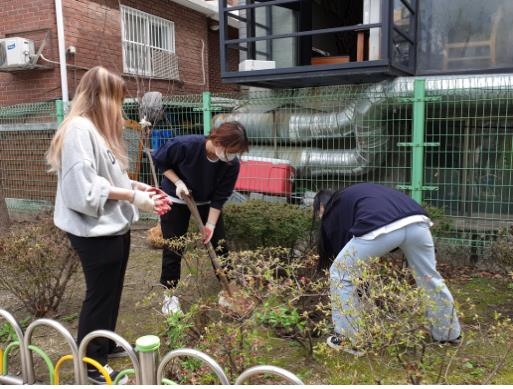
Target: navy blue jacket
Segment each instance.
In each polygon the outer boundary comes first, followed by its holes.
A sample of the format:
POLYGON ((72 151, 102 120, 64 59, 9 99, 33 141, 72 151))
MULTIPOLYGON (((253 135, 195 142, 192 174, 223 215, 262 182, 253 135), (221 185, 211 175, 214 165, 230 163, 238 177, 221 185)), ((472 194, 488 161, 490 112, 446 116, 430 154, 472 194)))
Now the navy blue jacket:
MULTIPOLYGON (((213 163, 207 159, 206 148, 206 138, 202 135, 186 135, 172 138, 154 152, 152 156, 156 167, 162 172, 172 169, 188 188, 196 202, 205 202, 209 201, 212 208, 221 209, 233 191, 239 172, 240 164, 237 158, 229 162, 218 161, 213 163)), ((165 175, 160 186, 165 192, 176 197, 176 187, 165 175)))
POLYGON ((414 215, 427 215, 426 211, 416 202, 404 193, 381 185, 370 183, 359 183, 334 193, 326 205, 321 223, 321 236, 323 249, 331 261, 354 236, 359 237, 402 218, 414 215))

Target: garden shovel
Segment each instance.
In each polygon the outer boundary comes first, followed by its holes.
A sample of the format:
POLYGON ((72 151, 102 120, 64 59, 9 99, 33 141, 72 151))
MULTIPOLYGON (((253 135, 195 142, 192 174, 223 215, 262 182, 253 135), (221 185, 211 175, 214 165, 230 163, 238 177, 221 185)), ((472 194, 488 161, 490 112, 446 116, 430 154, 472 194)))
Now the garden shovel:
MULTIPOLYGON (((211 262, 221 284, 222 289, 227 293, 229 297, 233 297, 233 293, 224 271, 219 262, 213 246, 211 242, 208 242, 205 246, 209 255, 211 262)), ((191 195, 190 194, 183 196, 186 203, 193 217, 196 222, 200 232, 202 231, 204 226, 196 204, 191 195)))

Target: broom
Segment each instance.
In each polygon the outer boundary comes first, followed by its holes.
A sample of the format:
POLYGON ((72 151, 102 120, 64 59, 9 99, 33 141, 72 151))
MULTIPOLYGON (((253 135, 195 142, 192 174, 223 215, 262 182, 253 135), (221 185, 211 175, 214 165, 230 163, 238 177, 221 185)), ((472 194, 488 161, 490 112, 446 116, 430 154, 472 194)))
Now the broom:
MULTIPOLYGON (((141 136, 139 140, 143 152, 147 157, 151 172, 153 183, 155 188, 159 188, 159 183, 157 177, 156 171, 151 154, 151 150, 148 146, 150 142, 152 127, 163 117, 164 111, 162 100, 162 94, 159 92, 146 92, 142 97, 139 109, 140 125, 142 129, 141 136)), ((151 245, 157 248, 162 248, 163 246, 160 222, 157 222, 157 225, 148 231, 148 240, 151 245)))
POLYGON ((142 146, 142 150, 146 155, 149 163, 154 185, 157 189, 159 185, 151 154, 151 150, 148 146, 151 135, 152 128, 162 117, 164 112, 162 100, 162 94, 159 92, 146 92, 142 98, 139 110, 140 124, 143 130, 140 141, 142 146))

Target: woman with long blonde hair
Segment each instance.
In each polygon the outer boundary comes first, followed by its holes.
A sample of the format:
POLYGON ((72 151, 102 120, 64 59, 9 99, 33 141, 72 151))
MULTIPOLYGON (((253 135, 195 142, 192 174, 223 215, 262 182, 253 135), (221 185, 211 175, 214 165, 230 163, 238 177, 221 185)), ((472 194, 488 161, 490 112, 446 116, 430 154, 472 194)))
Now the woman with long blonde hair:
MULTIPOLYGON (((89 332, 100 329, 114 331, 116 324, 130 247, 130 226, 139 219, 138 209, 147 212, 151 212, 161 215, 169 211, 171 204, 164 192, 143 183, 131 180, 127 174, 128 158, 122 137, 123 123, 122 106, 126 88, 124 79, 102 67, 98 66, 86 71, 79 83, 69 112, 55 134, 46 155, 51 172, 56 173, 58 178, 54 212, 54 224, 67 233, 72 246, 78 252, 85 278, 86 291, 80 314, 77 340, 79 344, 89 332)), ((117 374, 107 365, 108 355, 113 356, 117 350, 113 342, 103 338, 95 338, 87 346, 87 356, 96 360, 107 369, 113 380, 117 374)), ((88 370, 88 377, 92 383, 105 383, 105 379, 97 369, 88 370)))

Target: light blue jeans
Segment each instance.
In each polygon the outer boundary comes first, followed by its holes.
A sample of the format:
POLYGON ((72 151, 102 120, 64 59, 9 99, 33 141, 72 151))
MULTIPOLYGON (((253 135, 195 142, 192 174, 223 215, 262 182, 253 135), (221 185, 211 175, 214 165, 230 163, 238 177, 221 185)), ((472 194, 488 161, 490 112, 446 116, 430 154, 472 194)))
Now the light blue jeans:
POLYGON ((423 222, 417 222, 388 233, 379 236, 373 240, 366 240, 354 237, 343 247, 330 268, 330 287, 332 307, 332 318, 336 333, 353 340, 358 331, 359 309, 359 299, 351 278, 358 277, 358 262, 385 255, 397 247, 401 248, 416 281, 417 286, 423 289, 431 302, 426 313, 429 321, 432 325, 431 332, 433 338, 438 341, 443 340, 454 340, 459 336, 461 331, 454 304, 453 298, 443 279, 436 269, 436 263, 433 239, 428 224, 423 222))

